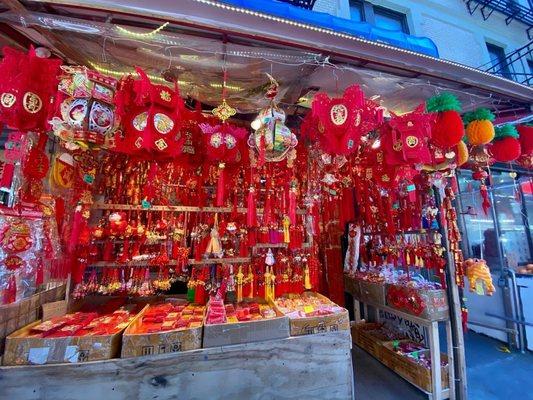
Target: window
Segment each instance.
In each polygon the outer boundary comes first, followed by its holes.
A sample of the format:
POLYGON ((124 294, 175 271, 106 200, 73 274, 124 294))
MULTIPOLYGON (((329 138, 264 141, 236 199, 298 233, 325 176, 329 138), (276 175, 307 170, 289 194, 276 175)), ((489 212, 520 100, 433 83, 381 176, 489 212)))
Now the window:
POLYGON ((361 22, 365 20, 364 17, 364 9, 363 2, 354 1, 350 1, 350 19, 354 21, 361 22))
POLYGON ((350 3, 350 16, 351 20, 359 22, 364 21, 383 29, 403 32, 408 34, 409 30, 407 22, 406 15, 399 12, 388 9, 384 7, 372 5, 372 4, 365 1, 351 0, 350 3))
POLYGON ((374 6, 374 23, 376 26, 384 29, 402 31, 400 32, 409 33, 405 14, 399 13, 382 7, 374 6))
POLYGON ((487 43, 487 48, 492 66, 495 74, 498 74, 510 79, 509 67, 506 59, 505 52, 503 48, 489 43, 487 43))

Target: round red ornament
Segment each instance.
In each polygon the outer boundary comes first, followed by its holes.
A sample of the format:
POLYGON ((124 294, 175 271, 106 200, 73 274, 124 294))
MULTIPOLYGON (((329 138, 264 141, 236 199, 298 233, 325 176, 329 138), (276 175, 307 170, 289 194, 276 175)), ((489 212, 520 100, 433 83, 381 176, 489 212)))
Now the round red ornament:
POLYGON ((489 150, 492 155, 496 161, 503 162, 510 162, 515 160, 520 157, 521 153, 521 148, 520 141, 513 137, 508 137, 503 138, 499 140, 495 140, 490 147, 489 150))
POLYGON ((8 270, 13 271, 14 271, 24 266, 25 262, 22 258, 16 255, 10 255, 4 260, 4 264, 8 270))

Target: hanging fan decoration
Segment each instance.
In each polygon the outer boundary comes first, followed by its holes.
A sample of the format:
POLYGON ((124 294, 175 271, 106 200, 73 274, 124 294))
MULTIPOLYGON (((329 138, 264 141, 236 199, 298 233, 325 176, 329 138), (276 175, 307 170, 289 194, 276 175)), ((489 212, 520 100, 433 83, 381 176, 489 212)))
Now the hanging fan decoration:
POLYGON ((216 206, 223 206, 225 203, 226 181, 225 177, 226 173, 226 166, 238 163, 242 160, 243 154, 243 144, 248 132, 245 128, 239 127, 227 122, 230 117, 236 114, 236 110, 227 103, 226 98, 227 70, 224 70, 222 89, 222 103, 212 111, 213 115, 217 117, 221 122, 209 122, 198 124, 203 133, 206 152, 208 159, 218 163, 218 176, 216 202, 216 206))
POLYGON ((495 160, 501 162, 510 162, 516 160, 521 154, 521 147, 518 132, 514 126, 507 124, 500 127, 497 127, 495 137, 489 149, 490 153, 495 160))
POLYGON ((183 116, 184 103, 180 96, 177 81, 174 81, 174 90, 165 85, 157 85, 152 83, 143 69, 137 67, 136 71, 140 78, 136 80, 131 75, 121 80, 115 99, 117 114, 122 122, 123 130, 122 135, 115 135, 115 145, 111 150, 150 159, 164 159, 175 158, 180 155, 185 139, 179 134, 183 116))
POLYGON ((494 114, 488 108, 480 108, 472 112, 467 113, 463 116, 463 120, 466 127, 466 136, 469 144, 478 146, 486 144, 493 140, 495 133, 493 122, 495 118, 494 114))
POLYGON ((27 130, 45 130, 47 123, 47 118, 51 110, 51 100, 57 89, 57 74, 62 61, 54 58, 49 59, 38 57, 32 45, 27 54, 9 47, 3 47, 4 58, 0 64, 0 121, 12 129, 27 130))
POLYGON ((469 153, 468 148, 465 142, 461 140, 456 146, 455 149, 456 157, 456 161, 457 167, 459 167, 463 165, 468 161, 469 157, 469 153))
POLYGON ((66 143, 67 149, 74 150, 81 148, 85 149, 90 146, 104 147, 108 144, 113 145, 113 133, 118 127, 118 120, 115 116, 114 103, 114 98, 118 83, 116 79, 106 76, 82 66, 61 66, 63 74, 59 83, 56 101, 59 113, 50 122, 54 134, 66 143))
POLYGON ((284 111, 280 109, 275 101, 278 92, 279 84, 271 75, 267 74, 270 80, 270 85, 265 96, 270 102, 268 106, 260 111, 257 117, 252 123, 252 128, 256 131, 248 137, 248 144, 251 149, 250 156, 252 165, 262 166, 267 162, 278 162, 287 159, 288 166, 291 167, 296 157, 296 152, 295 148, 298 143, 296 136, 285 124, 286 117, 284 111), (258 158, 254 157, 257 152, 258 158))
POLYGON ((439 95, 432 97, 426 101, 426 106, 427 112, 437 113, 436 118, 431 131, 432 139, 434 144, 442 148, 448 148, 457 145, 463 137, 465 133, 463 122, 459 113, 461 110, 461 104, 455 95, 446 92, 439 95))
POLYGON ((321 146, 324 151, 335 154, 346 155, 354 153, 359 146, 362 136, 375 129, 383 123, 383 109, 376 103, 370 100, 365 99, 364 93, 358 85, 352 85, 344 91, 343 97, 337 98, 331 98, 325 93, 319 93, 315 95, 312 105, 312 113, 318 120, 318 130, 321 136, 321 146))

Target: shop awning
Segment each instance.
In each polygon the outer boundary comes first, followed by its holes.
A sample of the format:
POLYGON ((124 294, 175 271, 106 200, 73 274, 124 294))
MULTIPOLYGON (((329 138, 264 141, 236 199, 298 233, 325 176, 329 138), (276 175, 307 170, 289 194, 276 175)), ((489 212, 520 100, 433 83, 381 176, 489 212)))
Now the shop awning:
MULTIPOLYGON (((74 0, 24 1, 24 12, 12 4, 22 4, 14 0, 6 0, 11 9, 0 14, 0 20, 37 43, 48 45, 73 62, 99 66, 103 70, 120 74, 139 64, 158 77, 168 66, 179 66, 182 71, 180 79, 195 90, 185 93, 208 104, 219 102, 222 71, 222 54, 227 54, 229 80, 232 85, 231 97, 241 112, 256 112, 263 100, 261 87, 266 83, 264 72, 272 72, 280 79, 285 90, 283 102, 288 106, 320 89, 334 94, 350 84, 360 83, 368 96, 379 96, 387 107, 397 112, 408 111, 437 92, 448 90, 459 96, 465 111, 483 105, 499 111, 501 116, 530 112, 533 89, 509 80, 463 65, 354 35, 243 7, 210 0, 181 0, 178 7, 175 1, 156 0, 148 3, 141 0, 88 1, 74 0), (155 35, 142 36, 167 22, 166 28, 155 35)), ((279 2, 279 6, 290 6, 279 2)))

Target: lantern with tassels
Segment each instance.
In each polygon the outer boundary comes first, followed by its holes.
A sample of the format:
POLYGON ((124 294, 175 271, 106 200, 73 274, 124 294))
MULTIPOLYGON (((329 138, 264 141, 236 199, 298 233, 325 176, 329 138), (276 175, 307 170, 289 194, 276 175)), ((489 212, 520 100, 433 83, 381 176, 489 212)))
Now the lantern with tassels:
POLYGON ((51 101, 57 89, 57 76, 62 60, 42 58, 37 55, 35 50, 32 46, 27 54, 9 47, 3 47, 4 58, 0 64, 0 121, 12 129, 27 130, 45 130, 51 109, 51 101))
POLYGON ((113 133, 118 127, 118 120, 115 116, 114 107, 114 97, 118 82, 117 80, 81 66, 62 66, 63 75, 59 84, 56 102, 58 108, 56 116, 50 122, 54 134, 64 141, 70 150, 92 146, 104 147, 108 144, 113 146, 113 133))
POLYGON ((461 104, 455 95, 448 93, 442 93, 442 94, 432 97, 426 101, 426 108, 428 112, 437 113, 436 119, 432 129, 432 139, 434 144, 442 148, 448 148, 457 145, 462 139, 465 133, 463 122, 459 113, 461 109, 461 104))
POLYGON ((295 148, 298 143, 296 136, 285 124, 286 117, 284 111, 277 106, 275 99, 278 93, 279 84, 271 75, 267 74, 271 83, 265 97, 271 102, 266 108, 262 109, 251 125, 255 132, 249 136, 248 143, 251 149, 250 158, 253 165, 262 166, 267 162, 278 162, 287 159, 287 163, 290 168, 296 157, 296 152, 295 148))
POLYGON ((518 132, 514 126, 507 124, 500 127, 496 128, 496 135, 489 149, 489 151, 496 161, 503 162, 510 162, 516 160, 521 154, 521 147, 518 132))

